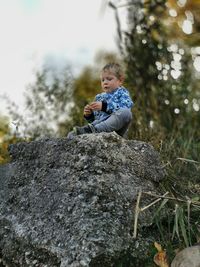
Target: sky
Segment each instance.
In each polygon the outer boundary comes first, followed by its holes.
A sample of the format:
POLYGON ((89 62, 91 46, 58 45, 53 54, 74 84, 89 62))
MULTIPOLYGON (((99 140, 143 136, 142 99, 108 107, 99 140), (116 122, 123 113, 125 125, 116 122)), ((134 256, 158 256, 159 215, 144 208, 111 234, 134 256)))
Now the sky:
MULTIPOLYGON (((19 106, 23 104, 23 94, 28 84, 34 81, 34 71, 38 70, 47 60, 61 66, 65 64, 71 65, 74 74, 79 73, 82 68, 88 64, 92 64, 95 54, 100 50, 113 51, 117 51, 117 47, 115 39, 116 33, 116 25, 113 10, 108 7, 102 9, 103 4, 102 2, 107 0, 0 0, 0 32, 1 36, 0 40, 0 95, 6 95, 19 106)), ((0 112, 5 112, 5 101, 0 97, 0 112)))

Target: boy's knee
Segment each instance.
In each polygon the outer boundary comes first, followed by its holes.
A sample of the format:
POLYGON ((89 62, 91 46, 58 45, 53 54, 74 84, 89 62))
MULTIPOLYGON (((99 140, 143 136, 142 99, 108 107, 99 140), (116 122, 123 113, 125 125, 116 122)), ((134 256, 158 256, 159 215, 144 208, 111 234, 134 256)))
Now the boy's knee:
POLYGON ((124 109, 120 109, 116 111, 116 115, 120 116, 122 118, 125 123, 129 123, 130 122, 132 118, 132 114, 131 110, 127 108, 122 108, 124 109))

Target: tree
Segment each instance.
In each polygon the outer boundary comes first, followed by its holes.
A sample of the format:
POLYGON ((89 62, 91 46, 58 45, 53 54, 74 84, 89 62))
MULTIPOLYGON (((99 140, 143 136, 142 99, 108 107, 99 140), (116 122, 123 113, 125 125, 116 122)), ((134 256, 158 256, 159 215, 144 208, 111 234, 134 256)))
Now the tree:
POLYGON ((25 112, 23 115, 15 112, 15 111, 10 104, 10 113, 13 120, 18 122, 18 125, 23 136, 33 139, 44 136, 49 137, 54 137, 65 136, 66 134, 67 125, 66 124, 68 116, 69 108, 71 104, 72 94, 72 76, 69 68, 66 68, 61 71, 57 71, 52 68, 45 68, 40 71, 36 72, 35 83, 28 85, 27 90, 25 94, 25 112))
POLYGON ((6 163, 10 161, 10 157, 8 151, 8 147, 9 145, 21 140, 22 139, 19 139, 17 134, 17 130, 16 127, 14 131, 11 130, 9 119, 7 117, 0 115, 0 164, 2 164, 6 163))
POLYGON ((18 109, 15 103, 9 103, 9 109, 12 120, 18 125, 21 135, 29 138, 33 140, 39 137, 45 136, 48 137, 59 137, 66 136, 73 126, 84 124, 83 113, 83 109, 86 103, 93 101, 95 95, 101 91, 100 84, 100 70, 107 61, 113 61, 118 60, 116 55, 113 53, 106 53, 101 51, 96 55, 95 62, 95 66, 90 67, 90 66, 84 68, 80 74, 75 78, 73 77, 69 68, 65 68, 59 71, 54 68, 44 68, 40 71, 37 71, 35 75, 35 81, 27 86, 27 89, 25 95, 25 112, 22 114, 18 109))
MULTIPOLYGON (((125 60, 127 72, 127 83, 135 100, 134 119, 131 130, 132 136, 145 139, 159 133, 164 136, 168 133, 177 130, 188 133, 188 123, 193 131, 195 136, 197 136, 197 130, 199 123, 198 107, 194 109, 194 101, 198 102, 199 94, 195 85, 197 81, 195 73, 191 51, 182 37, 174 39, 170 29, 173 27, 173 23, 168 23, 175 18, 170 16, 171 4, 174 1, 157 0, 152 1, 130 1, 125 4, 128 14, 129 28, 125 31, 120 30, 120 18, 117 19, 120 45, 121 52, 125 60)), ((121 7, 110 5, 116 10, 121 7)))
POLYGON ((167 3, 167 9, 171 15, 170 17, 169 15, 165 17, 166 23, 169 27, 170 31, 169 29, 168 35, 170 36, 170 39, 173 39, 176 43, 178 37, 179 40, 183 40, 186 44, 192 47, 199 46, 200 40, 199 29, 200 31, 200 5, 199 0, 176 1, 172 0, 168 0, 167 3))
MULTIPOLYGON (((119 47, 126 63, 127 82, 135 102, 135 107, 133 110, 134 120, 130 129, 130 137, 147 140, 159 149, 163 161, 167 162, 165 166, 166 176, 164 180, 158 185, 160 190, 166 192, 171 192, 177 198, 182 196, 188 204, 188 199, 193 199, 200 194, 198 187, 199 181, 200 141, 199 137, 200 125, 200 98, 199 83, 200 85, 199 73, 194 67, 194 63, 195 57, 198 57, 199 35, 197 36, 200 18, 198 1, 147 0, 143 1, 135 0, 131 0, 122 5, 111 5, 118 17, 116 21, 118 26, 120 45, 119 47), (118 10, 122 6, 127 9, 128 19, 128 25, 127 30, 122 31, 120 27, 120 22, 118 10), (192 31, 189 35, 184 28, 184 20, 189 20, 193 18, 192 31)), ((172 211, 170 205, 165 207, 163 211, 166 215, 170 210, 167 224, 159 218, 156 221, 160 235, 162 241, 170 240, 170 229, 173 237, 175 232, 179 232, 177 220, 181 220, 181 226, 184 239, 178 237, 179 246, 196 242, 197 231, 196 226, 199 221, 199 216, 195 209, 188 214, 188 206, 180 205, 180 209, 176 202, 177 207, 172 211), (175 212, 176 219, 175 224, 171 218, 175 212), (184 224, 188 220, 191 224, 187 228, 184 224), (191 233, 195 233, 192 238, 191 233)), ((169 243, 169 247, 177 246, 173 239, 169 243)), ((162 209, 164 201, 158 209, 162 209)))

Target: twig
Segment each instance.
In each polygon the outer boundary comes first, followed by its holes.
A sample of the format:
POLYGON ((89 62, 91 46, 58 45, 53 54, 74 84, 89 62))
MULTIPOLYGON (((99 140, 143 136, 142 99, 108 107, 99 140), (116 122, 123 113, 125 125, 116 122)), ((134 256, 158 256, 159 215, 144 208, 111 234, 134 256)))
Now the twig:
POLYGON ((187 214, 188 228, 189 242, 191 246, 191 233, 190 220, 191 206, 191 201, 190 198, 187 202, 187 214))
POLYGON ((142 190, 140 189, 137 199, 135 210, 135 216, 134 225, 134 229, 133 238, 135 239, 137 236, 137 228, 138 218, 140 210, 139 205, 142 193, 142 190))
POLYGON ((190 226, 189 215, 190 217, 190 205, 191 205, 195 206, 200 207, 200 202, 196 201, 193 201, 189 199, 186 200, 173 197, 167 197, 166 195, 170 193, 168 192, 167 192, 161 196, 150 192, 142 192, 142 191, 140 188, 138 195, 135 210, 134 230, 133 236, 134 240, 137 236, 137 229, 139 213, 147 209, 152 206, 158 202, 162 199, 174 200, 182 202, 186 202, 188 205, 188 226, 190 226), (156 200, 155 200, 148 205, 142 208, 139 207, 140 202, 142 193, 156 198, 156 200))
POLYGON ((132 6, 135 4, 131 3, 127 3, 116 5, 115 5, 110 1, 108 2, 109 6, 110 6, 115 9, 120 8, 132 6))
MULTIPOLYGON (((186 202, 187 204, 188 200, 181 199, 179 198, 171 197, 167 197, 163 195, 164 196, 157 195, 153 193, 147 192, 143 192, 143 194, 146 194, 152 196, 152 197, 161 198, 172 200, 175 200, 181 202, 186 202)), ((192 201, 191 199, 191 205, 198 206, 200 206, 200 202, 196 201, 192 201)))
POLYGON ((200 164, 200 162, 193 160, 185 158, 176 158, 176 160, 179 160, 192 163, 200 164))
POLYGON ((143 211, 150 207, 158 202, 170 192, 166 192, 162 197, 161 199, 161 197, 157 199, 148 205, 140 209, 140 211, 143 211))

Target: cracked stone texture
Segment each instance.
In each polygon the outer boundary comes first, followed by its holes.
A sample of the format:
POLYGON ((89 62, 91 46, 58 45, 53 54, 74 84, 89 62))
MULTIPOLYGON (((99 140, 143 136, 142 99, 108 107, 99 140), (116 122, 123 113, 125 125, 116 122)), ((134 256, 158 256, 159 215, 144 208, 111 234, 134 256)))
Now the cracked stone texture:
MULTIPOLYGON (((121 254, 126 252, 134 241, 133 239, 134 211, 139 189, 145 191, 156 192, 156 187, 160 180, 164 178, 164 172, 160 162, 159 155, 151 145, 140 141, 126 140, 114 133, 102 133, 78 136, 70 140, 66 138, 58 139, 43 139, 31 142, 24 142, 11 145, 9 151, 13 161, 0 169, 0 261, 3 266, 14 267, 20 266, 57 267, 111 267, 121 254)), ((140 214, 138 225, 139 230, 151 224, 152 210, 148 209, 140 214)), ((142 198, 141 205, 146 205, 150 201, 147 196, 142 198)), ((133 253, 137 256, 139 249, 135 249, 133 253)))

